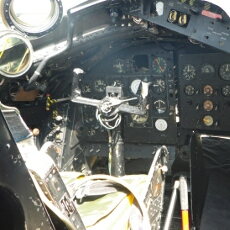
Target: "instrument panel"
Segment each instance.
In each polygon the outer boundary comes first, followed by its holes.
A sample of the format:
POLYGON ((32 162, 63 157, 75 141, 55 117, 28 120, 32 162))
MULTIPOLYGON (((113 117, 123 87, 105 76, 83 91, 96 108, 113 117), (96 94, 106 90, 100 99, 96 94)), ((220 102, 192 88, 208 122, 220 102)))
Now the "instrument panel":
POLYGON ((204 130, 217 131, 219 130, 224 131, 229 131, 230 127, 230 124, 228 115, 230 111, 230 60, 229 55, 217 53, 210 53, 205 54, 188 54, 179 56, 179 106, 181 125, 183 128, 204 130))
MULTIPOLYGON (((175 116, 175 88, 173 52, 165 50, 154 44, 138 47, 133 47, 122 51, 100 63, 99 65, 90 71, 87 75, 82 77, 80 84, 83 96, 91 98, 101 99, 105 97, 106 90, 106 86, 122 86, 125 99, 140 95, 141 85, 142 80, 149 82, 149 93, 147 107, 147 113, 143 115, 130 114, 124 113, 123 118, 124 141, 134 143, 152 143, 175 144, 177 140, 177 134, 175 116)), ((106 141, 107 133, 100 125, 95 117, 95 108, 88 106, 82 106, 82 111, 84 123, 89 130, 88 140, 93 141, 106 141)), ((134 106, 138 104, 138 100, 128 102, 134 106)), ((170 45, 165 44, 166 48, 170 48, 170 45)))

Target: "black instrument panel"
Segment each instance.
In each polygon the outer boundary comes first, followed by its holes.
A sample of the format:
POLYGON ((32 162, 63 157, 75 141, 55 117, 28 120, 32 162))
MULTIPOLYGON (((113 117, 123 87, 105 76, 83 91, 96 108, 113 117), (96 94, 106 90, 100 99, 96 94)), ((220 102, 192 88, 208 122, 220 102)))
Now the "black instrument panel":
POLYGON ((229 45, 230 39, 230 21, 229 17, 224 10, 217 6, 206 1, 194 0, 163 0, 161 1, 154 1, 150 4, 147 3, 148 1, 142 3, 131 8, 129 13, 133 16, 137 17, 142 18, 157 25, 159 25, 171 30, 179 33, 188 37, 193 40, 198 41, 224 51, 230 53, 230 49, 229 45))
POLYGON ((179 55, 179 107, 181 126, 184 128, 196 130, 219 131, 230 131, 230 121, 228 115, 230 112, 230 60, 229 55, 217 53, 198 54, 179 55))
MULTIPOLYGON (((152 143, 175 144, 177 140, 177 135, 175 113, 175 88, 173 52, 161 48, 155 44, 133 47, 122 51, 103 61, 88 73, 81 78, 80 85, 83 96, 91 98, 101 99, 105 97, 106 86, 122 86, 125 99, 140 95, 141 81, 145 80, 150 83, 149 88, 149 93, 147 107, 147 112, 145 115, 123 114, 122 124, 124 128, 124 141, 134 143, 152 143)), ((107 141, 107 132, 104 131, 95 117, 95 108, 88 106, 82 106, 82 118, 85 125, 89 130, 88 140, 93 141, 107 141)), ((138 104, 138 99, 129 103, 134 106, 138 104)), ((171 48, 169 44, 164 44, 167 49, 171 48)))

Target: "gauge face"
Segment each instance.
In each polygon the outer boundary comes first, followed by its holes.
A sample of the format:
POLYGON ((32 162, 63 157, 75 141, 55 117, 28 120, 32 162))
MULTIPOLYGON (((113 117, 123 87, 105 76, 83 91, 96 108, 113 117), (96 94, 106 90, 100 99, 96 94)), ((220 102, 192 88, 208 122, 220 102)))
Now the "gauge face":
POLYGON ((158 100, 153 103, 154 108, 153 106, 155 112, 157 112, 159 114, 163 114, 166 110, 167 109, 166 102, 162 100, 158 100))
POLYGON ((195 78, 196 74, 196 70, 194 66, 190 64, 186 64, 188 65, 185 65, 182 71, 182 75, 185 80, 193 80, 195 78))
POLYGON ((143 115, 131 114, 131 117, 134 123, 141 124, 145 123, 148 119, 149 115, 149 114, 147 111, 146 114, 143 115))
POLYGON ((166 84, 164 80, 160 79, 155 79, 153 82, 152 86, 153 88, 153 92, 158 93, 156 94, 160 94, 164 92, 166 88, 166 84))
POLYGON ((213 90, 212 86, 208 85, 206 85, 203 87, 203 91, 204 95, 209 96, 211 96, 213 94, 213 90))
POLYGON ((209 111, 211 111, 213 108, 213 102, 209 100, 205 100, 203 104, 203 106, 204 110, 209 111))
POLYGON ((84 84, 81 86, 82 92, 83 93, 91 93, 91 86, 88 84, 84 84))
POLYGON ((122 84, 121 80, 117 79, 118 80, 114 80, 112 83, 112 87, 113 86, 119 87, 123 85, 122 84))
POLYGON ((161 57, 158 57, 154 59, 152 63, 152 68, 155 73, 164 73, 166 71, 167 67, 167 63, 165 59, 161 57))
POLYGON ((203 122, 206 126, 210 126, 213 125, 213 118, 209 115, 205 115, 207 116, 203 117, 203 122))
POLYGON ((84 110, 84 116, 85 122, 89 124, 90 123, 92 123, 95 119, 95 113, 93 109, 88 109, 84 110))
POLYGON ((99 93, 104 92, 105 92, 106 86, 106 84, 104 80, 98 79, 94 81, 94 90, 97 92, 101 92, 99 93))
POLYGON ((211 64, 203 64, 201 68, 201 73, 207 74, 211 74, 215 73, 215 69, 214 68, 211 64))
POLYGON ((221 91, 222 91, 223 96, 228 97, 230 96, 230 85, 227 85, 223 86, 221 91))
POLYGON ((117 73, 124 73, 125 71, 125 64, 124 60, 120 59, 117 59, 113 65, 113 70, 117 73))
POLYGON ((221 66, 219 71, 220 77, 224 80, 230 80, 230 64, 225 64, 221 66))
POLYGON ((189 85, 185 86, 185 87, 184 91, 186 95, 190 96, 194 95, 195 91, 195 89, 192 85, 189 85))
POLYGON ((137 94, 141 83, 141 80, 139 79, 135 79, 137 80, 132 81, 130 87, 131 92, 135 95, 137 94))
POLYGON ((165 131, 166 130, 168 125, 166 121, 163 119, 158 119, 157 121, 156 119, 155 126, 158 131, 165 131))

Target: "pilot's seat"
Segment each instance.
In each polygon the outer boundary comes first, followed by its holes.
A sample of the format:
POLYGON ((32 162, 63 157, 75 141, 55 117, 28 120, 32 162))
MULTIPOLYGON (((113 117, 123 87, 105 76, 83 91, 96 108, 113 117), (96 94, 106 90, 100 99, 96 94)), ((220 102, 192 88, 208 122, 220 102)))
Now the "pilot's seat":
POLYGON ((32 179, 42 201, 55 218, 55 223, 61 220, 65 225, 67 229, 121 229, 159 229, 163 202, 165 180, 167 168, 166 164, 167 148, 163 146, 156 151, 148 175, 134 175, 119 177, 115 177, 108 175, 98 175, 86 176, 81 173, 73 172, 64 172, 60 173, 54 162, 46 153, 46 145, 41 148, 39 152, 35 145, 33 137, 31 132, 23 121, 17 109, 5 106, 1 104, 0 106, 6 121, 24 161, 30 173, 32 179))

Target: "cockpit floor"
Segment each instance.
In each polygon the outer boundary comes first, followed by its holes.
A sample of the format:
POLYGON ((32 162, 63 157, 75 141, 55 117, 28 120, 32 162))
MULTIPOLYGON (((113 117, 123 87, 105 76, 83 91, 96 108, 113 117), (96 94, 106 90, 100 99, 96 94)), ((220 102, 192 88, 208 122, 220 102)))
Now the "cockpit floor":
POLYGON ((201 225, 200 230, 219 230, 217 229, 225 230, 229 230, 230 228, 230 184, 229 175, 227 175, 223 173, 222 174, 218 173, 220 174, 211 174, 210 176, 208 188, 207 192, 201 221, 201 225))

